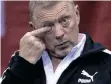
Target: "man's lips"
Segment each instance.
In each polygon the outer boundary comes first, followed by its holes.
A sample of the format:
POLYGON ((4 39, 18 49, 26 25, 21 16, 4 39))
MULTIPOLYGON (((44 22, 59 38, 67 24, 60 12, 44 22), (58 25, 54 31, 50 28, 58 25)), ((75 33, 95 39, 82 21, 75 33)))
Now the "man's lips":
POLYGON ((57 47, 61 46, 60 47, 67 45, 68 41, 64 42, 63 42, 55 46, 57 47))

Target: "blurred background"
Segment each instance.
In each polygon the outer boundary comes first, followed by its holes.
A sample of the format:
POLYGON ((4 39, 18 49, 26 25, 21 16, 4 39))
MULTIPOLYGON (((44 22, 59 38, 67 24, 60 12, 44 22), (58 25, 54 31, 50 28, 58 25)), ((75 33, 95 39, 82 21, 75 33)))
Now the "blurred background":
MULTIPOLYGON (((30 28, 28 24, 29 18, 29 13, 28 9, 29 3, 28 1, 3 1, 5 2, 1 2, 2 7, 1 18, 2 22, 1 23, 2 27, 1 25, 1 72, 3 72, 6 68, 8 63, 11 56, 14 52, 14 51, 19 49, 19 43, 20 39, 26 32, 30 30, 30 28)), ((80 26, 79 24, 80 30, 80 32, 86 32, 91 36, 94 41, 99 42, 104 45, 104 46, 110 50, 111 50, 111 2, 109 1, 79 1, 77 2, 76 2, 79 6, 80 13, 81 17, 80 26)))

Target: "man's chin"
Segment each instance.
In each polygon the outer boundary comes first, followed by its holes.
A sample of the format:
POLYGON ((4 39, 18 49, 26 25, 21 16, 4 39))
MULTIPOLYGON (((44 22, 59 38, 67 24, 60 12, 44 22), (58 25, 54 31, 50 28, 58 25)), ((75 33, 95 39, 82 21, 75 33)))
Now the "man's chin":
POLYGON ((56 50, 50 49, 51 50, 47 49, 47 50, 49 54, 49 56, 55 57, 58 58, 63 58, 67 56, 70 52, 72 50, 72 46, 70 46, 68 47, 63 49, 57 48, 54 49, 56 50))

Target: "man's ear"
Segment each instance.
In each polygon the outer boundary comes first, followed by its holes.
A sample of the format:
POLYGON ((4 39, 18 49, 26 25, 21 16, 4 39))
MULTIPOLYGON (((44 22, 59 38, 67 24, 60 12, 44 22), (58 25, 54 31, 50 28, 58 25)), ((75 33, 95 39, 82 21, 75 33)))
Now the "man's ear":
POLYGON ((77 17, 76 15, 77 24, 79 25, 80 21, 80 18, 79 7, 77 4, 75 7, 76 13, 77 17))
POLYGON ((31 29, 35 30, 35 28, 32 22, 30 20, 29 25, 31 28, 31 29))

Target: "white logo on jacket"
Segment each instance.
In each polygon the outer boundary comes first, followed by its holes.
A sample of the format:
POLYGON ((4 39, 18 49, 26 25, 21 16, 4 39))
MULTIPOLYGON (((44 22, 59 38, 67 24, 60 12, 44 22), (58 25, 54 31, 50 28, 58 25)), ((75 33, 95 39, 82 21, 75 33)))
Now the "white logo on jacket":
POLYGON ((94 81, 94 76, 99 72, 95 72, 94 75, 91 75, 89 74, 84 70, 83 69, 81 74, 91 79, 83 79, 79 78, 78 80, 78 84, 79 82, 84 83, 89 83, 94 81))

